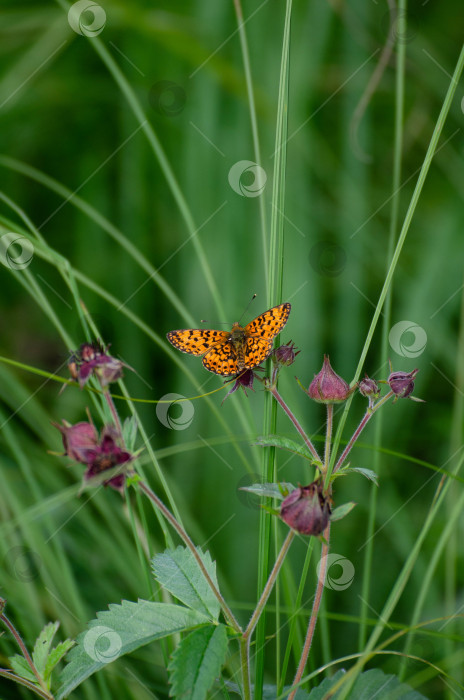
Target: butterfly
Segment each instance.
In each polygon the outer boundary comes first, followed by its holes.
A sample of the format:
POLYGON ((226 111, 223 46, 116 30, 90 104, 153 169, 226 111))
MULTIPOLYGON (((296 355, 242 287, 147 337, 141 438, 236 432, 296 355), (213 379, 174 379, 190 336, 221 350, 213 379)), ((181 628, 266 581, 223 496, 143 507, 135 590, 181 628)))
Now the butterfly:
POLYGON ((223 376, 235 375, 243 371, 255 367, 265 360, 271 354, 274 338, 282 331, 286 324, 290 313, 291 307, 290 303, 284 303, 270 309, 257 317, 244 327, 237 322, 233 323, 231 332, 217 330, 201 329, 190 329, 174 330, 167 333, 167 339, 171 344, 182 352, 203 357, 203 365, 208 371, 223 376))

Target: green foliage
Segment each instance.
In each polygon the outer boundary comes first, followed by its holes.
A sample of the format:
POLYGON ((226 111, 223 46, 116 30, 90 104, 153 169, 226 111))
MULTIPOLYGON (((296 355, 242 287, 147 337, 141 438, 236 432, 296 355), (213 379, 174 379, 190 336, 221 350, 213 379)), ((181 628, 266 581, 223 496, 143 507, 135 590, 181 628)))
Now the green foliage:
MULTIPOLYGON (((358 700, 368 700, 375 697, 376 700, 428 700, 425 696, 403 683, 394 675, 387 675, 378 669, 372 669, 361 674, 357 679, 352 691, 352 697, 358 700)), ((325 679, 318 687, 313 689, 309 695, 307 700, 324 700, 329 697, 335 700, 340 697, 340 692, 331 693, 331 689, 343 678, 344 672, 339 670, 332 678, 325 679)))
POLYGON ((241 490, 251 493, 264 498, 265 497, 274 498, 282 501, 295 487, 290 483, 284 482, 282 483, 265 483, 261 484, 259 483, 244 487, 240 487, 241 490))
POLYGON ((270 435, 266 436, 259 436, 254 444, 264 447, 268 447, 271 446, 286 450, 303 457, 309 461, 314 462, 314 458, 306 446, 293 440, 292 439, 276 435, 270 435))
POLYGON ((121 656, 155 640, 160 639, 177 632, 182 632, 207 623, 209 619, 195 611, 176 605, 140 600, 138 602, 122 601, 121 605, 110 605, 109 610, 97 613, 97 619, 90 622, 87 631, 80 634, 76 641, 76 645, 68 656, 68 663, 59 677, 60 686, 57 696, 58 700, 65 697, 88 677, 121 656))
POLYGON ((228 642, 226 628, 222 625, 204 627, 192 632, 182 640, 173 654, 169 667, 171 690, 172 696, 179 700, 204 700, 212 684, 219 675, 226 657, 228 642))
MULTIPOLYGON (((213 593, 190 550, 179 546, 176 550, 164 552, 155 556, 152 561, 153 572, 159 584, 168 590, 175 597, 186 605, 200 613, 211 620, 217 620, 219 615, 220 607, 217 599, 213 593)), ((218 588, 215 563, 211 559, 209 552, 205 553, 197 549, 210 577, 218 588)))
POLYGON ((351 467, 347 466, 347 467, 342 468, 334 475, 334 479, 335 478, 351 473, 357 473, 361 474, 374 483, 378 487, 378 477, 376 473, 370 469, 358 467, 351 467))
MULTIPOLYGON (((50 690, 52 682, 52 672, 57 665, 67 653, 74 646, 74 641, 69 639, 59 643, 55 648, 51 648, 52 643, 59 626, 59 622, 55 622, 48 624, 44 627, 36 640, 32 654, 32 661, 36 670, 43 681, 45 686, 50 690)), ((40 685, 36 676, 32 671, 30 666, 22 655, 17 654, 9 658, 10 666, 17 675, 30 681, 39 688, 40 685)))
POLYGON ((351 512, 356 505, 357 504, 353 502, 349 502, 335 508, 332 512, 330 517, 330 521, 332 522, 340 520, 346 516, 347 514, 351 512))

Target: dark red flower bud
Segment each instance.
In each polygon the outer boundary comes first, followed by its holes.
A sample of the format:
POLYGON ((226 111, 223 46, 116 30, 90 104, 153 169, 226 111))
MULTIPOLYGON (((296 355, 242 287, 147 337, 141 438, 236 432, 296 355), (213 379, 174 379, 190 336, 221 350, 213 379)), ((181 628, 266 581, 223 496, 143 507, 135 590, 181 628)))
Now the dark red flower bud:
POLYGON ((349 385, 338 375, 334 371, 331 366, 328 355, 324 355, 324 360, 322 369, 314 378, 310 385, 307 393, 313 400, 324 403, 344 402, 350 395, 354 389, 350 389, 349 385))
POLYGON ((241 386, 244 392, 247 397, 246 389, 250 389, 254 392, 253 385, 254 378, 255 376, 254 371, 262 368, 255 368, 253 369, 249 369, 243 372, 237 377, 235 378, 235 382, 233 386, 227 394, 223 400, 222 403, 232 394, 237 391, 241 386))
POLYGON ((66 456, 75 461, 86 464, 93 454, 98 442, 98 435, 96 429, 91 423, 86 422, 82 422, 72 425, 63 420, 63 426, 55 423, 52 424, 61 431, 66 456))
POLYGON ((322 485, 316 481, 304 487, 300 486, 289 494, 283 501, 281 507, 280 516, 285 523, 298 532, 302 534, 313 535, 317 535, 321 534, 329 522, 330 512, 330 507, 329 500, 323 493, 322 485))
POLYGON ((365 397, 374 398, 378 398, 380 394, 380 389, 376 381, 372 379, 365 375, 365 378, 360 381, 358 385, 358 389, 361 394, 365 397))
POLYGON ((295 346, 291 340, 288 343, 281 346, 274 350, 273 356, 276 363, 282 365, 289 366, 293 364, 297 355, 301 352, 299 351, 295 351, 295 346))
POLYGON ((419 370, 417 368, 408 373, 402 371, 392 372, 387 381, 394 394, 399 398, 408 398, 414 389, 414 380, 419 370))
POLYGON ((73 379, 78 380, 81 390, 93 373, 98 378, 102 387, 106 386, 110 383, 116 381, 122 377, 122 370, 124 363, 107 354, 107 350, 98 342, 92 343, 85 343, 81 345, 79 350, 72 357, 68 365, 69 370, 73 379))

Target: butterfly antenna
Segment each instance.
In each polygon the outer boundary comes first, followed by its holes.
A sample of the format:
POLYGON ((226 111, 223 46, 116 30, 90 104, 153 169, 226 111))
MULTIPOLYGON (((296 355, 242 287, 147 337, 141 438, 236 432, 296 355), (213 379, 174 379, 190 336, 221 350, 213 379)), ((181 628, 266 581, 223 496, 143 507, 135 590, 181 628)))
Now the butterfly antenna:
POLYGON ((254 300, 258 294, 254 293, 247 306, 241 316, 239 320, 239 324, 241 324, 241 321, 243 317, 248 310, 251 304, 254 300))

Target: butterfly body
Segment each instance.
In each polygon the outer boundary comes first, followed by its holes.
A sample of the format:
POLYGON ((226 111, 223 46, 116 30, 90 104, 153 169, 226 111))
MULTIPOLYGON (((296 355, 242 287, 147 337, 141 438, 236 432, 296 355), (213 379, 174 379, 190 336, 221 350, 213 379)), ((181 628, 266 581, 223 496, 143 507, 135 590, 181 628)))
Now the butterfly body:
POLYGON ((251 369, 265 360, 272 353, 273 340, 279 334, 286 324, 291 308, 290 303, 285 303, 268 310, 243 327, 237 322, 233 323, 231 332, 208 329, 186 329, 170 331, 167 335, 168 341, 175 347, 185 353, 199 356, 203 355, 203 365, 209 371, 222 376, 230 376, 235 375, 247 369, 251 369))

